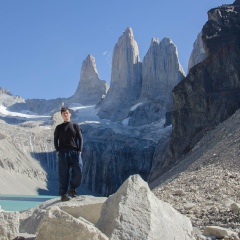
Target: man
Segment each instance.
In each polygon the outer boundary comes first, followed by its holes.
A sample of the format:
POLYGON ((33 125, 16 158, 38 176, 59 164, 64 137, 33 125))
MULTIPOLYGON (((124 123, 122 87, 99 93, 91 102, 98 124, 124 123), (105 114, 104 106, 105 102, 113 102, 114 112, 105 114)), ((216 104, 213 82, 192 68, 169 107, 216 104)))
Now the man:
POLYGON ((80 186, 81 182, 82 174, 82 164, 81 155, 83 143, 82 133, 80 128, 77 124, 70 122, 71 114, 70 109, 64 106, 61 110, 61 115, 64 121, 64 122, 56 127, 54 133, 54 145, 57 153, 58 159, 59 188, 59 195, 61 195, 61 201, 67 201, 71 199, 67 196, 76 197, 77 195, 76 189, 80 186), (68 190, 68 185, 71 187, 68 190), (71 177, 70 174, 70 168, 71 170, 71 177), (70 179, 70 184, 68 183, 70 179))

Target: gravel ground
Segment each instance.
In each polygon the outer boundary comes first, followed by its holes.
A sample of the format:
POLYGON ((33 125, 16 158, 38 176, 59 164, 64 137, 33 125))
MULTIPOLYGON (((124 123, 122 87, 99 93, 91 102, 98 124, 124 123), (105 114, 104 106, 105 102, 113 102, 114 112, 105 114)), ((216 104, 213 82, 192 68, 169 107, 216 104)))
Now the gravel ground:
POLYGON ((187 156, 183 157, 168 173, 160 177, 153 185, 153 193, 160 199, 171 204, 176 209, 191 219, 193 226, 202 231, 205 226, 218 226, 233 230, 240 235, 240 212, 235 212, 231 210, 231 203, 240 204, 240 119, 240 113, 238 110, 234 115, 224 122, 220 124, 213 130, 207 133, 204 137, 187 156))

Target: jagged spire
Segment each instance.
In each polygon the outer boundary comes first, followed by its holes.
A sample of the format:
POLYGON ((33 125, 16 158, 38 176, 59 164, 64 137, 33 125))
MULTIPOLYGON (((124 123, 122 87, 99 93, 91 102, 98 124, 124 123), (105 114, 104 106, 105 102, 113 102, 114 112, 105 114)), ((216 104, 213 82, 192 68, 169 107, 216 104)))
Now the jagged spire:
POLYGON ((97 69, 95 59, 90 53, 83 62, 82 65, 81 69, 80 80, 77 88, 75 93, 71 98, 72 101, 80 102, 82 104, 97 104, 102 98, 102 96, 106 94, 108 89, 108 85, 107 85, 106 81, 100 80, 97 69))
POLYGON ((91 78, 94 79, 99 78, 97 69, 95 59, 90 53, 85 60, 84 60, 82 64, 80 80, 82 81, 86 81, 86 80, 91 78))
POLYGON ((172 91, 175 85, 184 78, 184 72, 179 62, 178 57, 177 49, 176 47, 170 38, 165 37, 159 42, 158 38, 153 38, 147 53, 144 57, 143 61, 142 70, 142 85, 141 98, 142 100, 153 99, 161 99, 165 106, 170 109, 172 106, 172 91))
POLYGON ((129 26, 122 34, 114 48, 112 62, 112 66, 111 81, 110 88, 98 114, 103 118, 107 118, 113 120, 122 120, 127 117, 130 108, 138 98, 140 93, 141 87, 141 65, 138 46, 136 41, 135 41, 132 29, 129 26))

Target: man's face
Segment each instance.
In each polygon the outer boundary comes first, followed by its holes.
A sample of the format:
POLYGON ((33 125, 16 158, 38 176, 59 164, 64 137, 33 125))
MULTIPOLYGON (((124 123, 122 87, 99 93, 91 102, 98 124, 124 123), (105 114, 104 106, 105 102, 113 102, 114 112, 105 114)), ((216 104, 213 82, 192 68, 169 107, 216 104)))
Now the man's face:
POLYGON ((61 113, 63 119, 65 122, 69 122, 70 121, 71 113, 67 110, 63 112, 62 111, 62 115, 61 113))

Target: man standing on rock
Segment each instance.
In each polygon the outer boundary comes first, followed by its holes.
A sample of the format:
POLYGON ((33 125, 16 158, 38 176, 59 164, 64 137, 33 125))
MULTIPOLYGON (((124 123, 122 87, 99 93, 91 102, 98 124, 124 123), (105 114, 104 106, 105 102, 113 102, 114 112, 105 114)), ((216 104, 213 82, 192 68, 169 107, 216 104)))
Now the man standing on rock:
POLYGON ((56 127, 54 133, 54 145, 57 153, 58 159, 59 186, 59 193, 61 196, 61 201, 67 201, 71 199, 67 196, 76 197, 77 195, 76 189, 80 186, 81 182, 82 174, 82 164, 81 155, 83 143, 82 133, 80 128, 77 124, 70 122, 71 114, 70 109, 64 106, 61 110, 61 115, 64 121, 64 122, 56 127), (71 187, 68 190, 68 185, 71 187), (71 168, 71 174, 69 173, 71 168))

